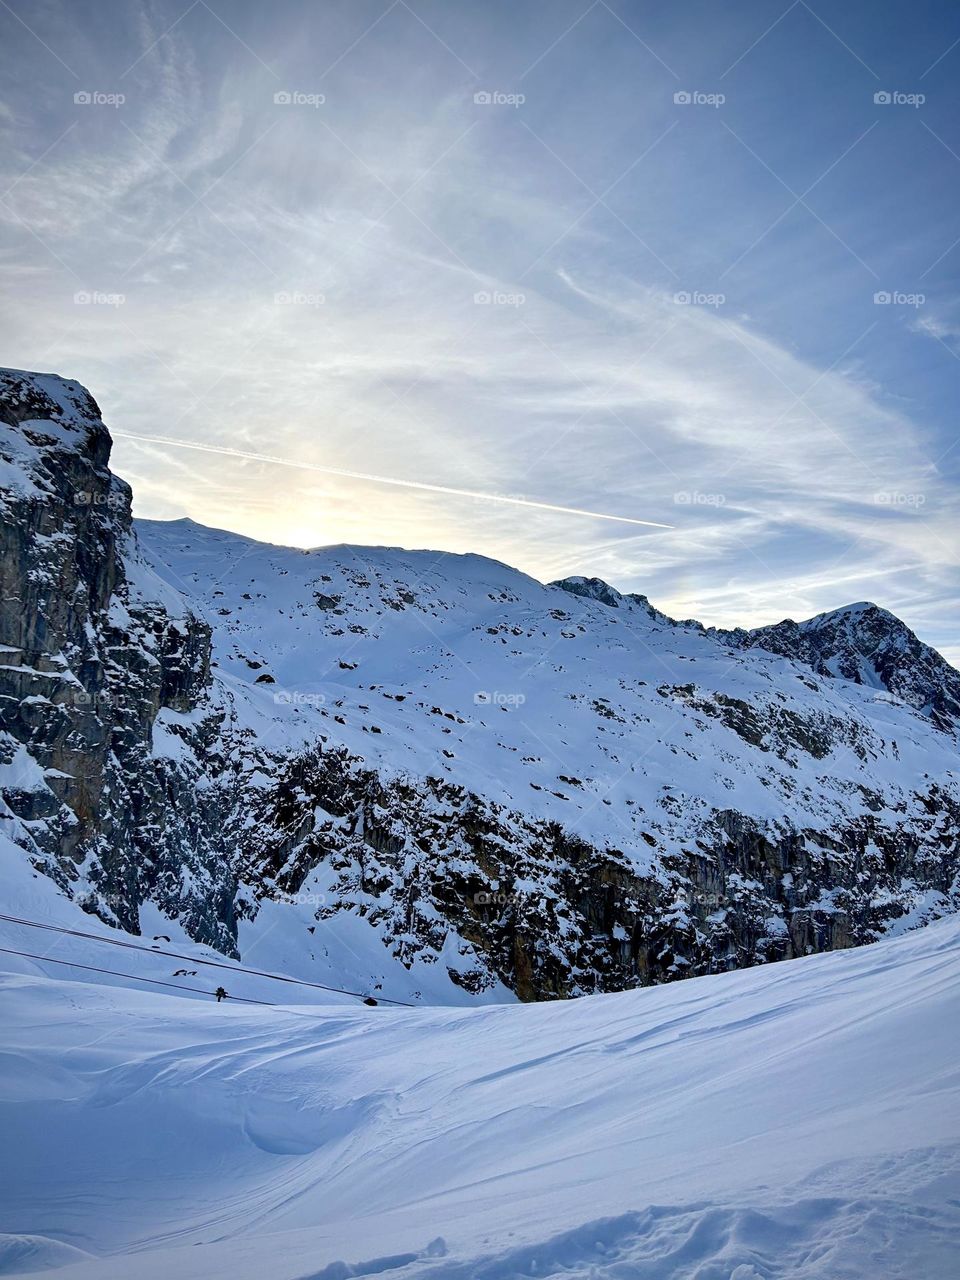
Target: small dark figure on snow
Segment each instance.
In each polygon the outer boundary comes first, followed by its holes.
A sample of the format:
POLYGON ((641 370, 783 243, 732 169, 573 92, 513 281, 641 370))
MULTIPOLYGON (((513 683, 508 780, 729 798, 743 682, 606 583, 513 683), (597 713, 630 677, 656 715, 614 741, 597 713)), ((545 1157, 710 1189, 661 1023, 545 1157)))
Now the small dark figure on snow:
POLYGON ((378 1006, 378 1001, 374 998, 368 995, 364 1000, 364 1004, 370 1006, 378 1006))
POLYGON ((214 993, 216 997, 218 1003, 228 996, 227 991, 221 986, 219 986, 214 993))

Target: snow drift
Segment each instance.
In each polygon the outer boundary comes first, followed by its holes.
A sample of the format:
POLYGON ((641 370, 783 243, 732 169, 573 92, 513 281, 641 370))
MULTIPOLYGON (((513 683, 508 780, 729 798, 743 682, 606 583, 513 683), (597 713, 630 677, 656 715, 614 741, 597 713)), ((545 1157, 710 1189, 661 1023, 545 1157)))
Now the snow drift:
POLYGON ((777 965, 580 1001, 465 1009, 253 1009, 56 981, 25 973, 4 976, 0 1181, 0 1275, 21 1276, 56 1267, 65 1280, 336 1280, 378 1274, 402 1280, 507 1280, 530 1276, 591 1280, 876 1280, 953 1280, 960 1248, 960 921, 953 917, 889 942, 777 965))

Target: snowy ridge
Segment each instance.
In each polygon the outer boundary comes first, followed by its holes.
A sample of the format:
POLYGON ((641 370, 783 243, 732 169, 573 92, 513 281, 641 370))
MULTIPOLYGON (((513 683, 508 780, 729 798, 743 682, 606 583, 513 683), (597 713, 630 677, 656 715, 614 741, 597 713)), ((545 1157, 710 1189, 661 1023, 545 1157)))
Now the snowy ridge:
POLYGON ((333 547, 307 552, 262 544, 187 522, 136 522, 140 540, 156 571, 188 594, 212 629, 219 675, 273 723, 276 737, 323 732, 389 772, 440 773, 494 800, 566 824, 588 839, 626 842, 637 870, 650 870, 658 842, 640 836, 651 831, 665 843, 688 823, 690 810, 731 807, 775 822, 787 809, 801 826, 823 816, 825 804, 836 821, 868 809, 868 799, 850 795, 857 780, 888 795, 893 810, 920 774, 957 778, 957 739, 931 734, 925 720, 870 688, 843 682, 812 682, 805 665, 736 649, 709 634, 630 602, 616 614, 482 557, 379 548, 333 547), (758 709, 759 750, 702 707, 718 692, 758 709), (838 739, 798 777, 798 743, 790 737, 791 716, 798 725, 832 732, 838 739), (661 803, 663 790, 683 801, 682 816, 661 803))

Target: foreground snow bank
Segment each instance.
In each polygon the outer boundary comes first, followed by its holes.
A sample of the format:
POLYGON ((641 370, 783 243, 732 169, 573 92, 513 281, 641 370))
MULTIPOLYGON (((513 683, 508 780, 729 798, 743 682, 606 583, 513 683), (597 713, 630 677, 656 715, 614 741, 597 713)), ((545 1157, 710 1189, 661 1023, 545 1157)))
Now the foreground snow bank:
POLYGON ((736 1280, 778 1277, 954 1277, 960 1248, 960 920, 950 919, 877 946, 629 993, 565 1003, 471 1009, 249 1009, 10 973, 0 987, 4 1011, 0 1177, 0 1275, 23 1275, 54 1267, 71 1280, 263 1280, 333 1280, 382 1274, 394 1280, 502 1280, 523 1276, 736 1280))

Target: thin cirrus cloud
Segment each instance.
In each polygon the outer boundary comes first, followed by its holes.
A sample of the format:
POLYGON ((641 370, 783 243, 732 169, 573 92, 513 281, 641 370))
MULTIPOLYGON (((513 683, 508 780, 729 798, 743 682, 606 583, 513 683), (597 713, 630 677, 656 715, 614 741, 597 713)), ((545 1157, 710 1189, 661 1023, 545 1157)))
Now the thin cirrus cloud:
POLYGON ((57 369, 89 384, 115 431, 114 466, 133 483, 139 515, 191 518, 275 541, 392 543, 489 554, 541 577, 594 572, 671 610, 722 625, 763 623, 870 595, 947 648, 955 627, 957 478, 948 408, 956 377, 948 210, 935 188, 956 189, 948 143, 948 57, 927 78, 931 107, 922 118, 874 107, 875 77, 913 83, 933 61, 915 30, 878 37, 867 6, 853 5, 840 42, 799 7, 753 47, 772 20, 760 0, 725 16, 696 3, 698 22, 597 5, 566 35, 582 8, 561 3, 515 16, 502 6, 349 4, 179 8, 160 0, 106 18, 95 4, 54 5, 19 22, 0 13, 10 61, 0 97, 1 281, 17 305, 3 316, 4 363, 57 369), (890 175, 909 168, 922 199, 907 237, 886 191, 890 175), (830 101, 789 95, 799 71, 829 76, 830 101), (725 93, 720 108, 674 104, 674 91, 701 88, 725 93), (75 106, 75 91, 123 93, 120 107, 75 106), (925 296, 920 305, 873 303, 883 289, 925 296), (322 105, 274 104, 277 91, 324 97, 322 105), (475 103, 478 88, 505 100, 475 103))

